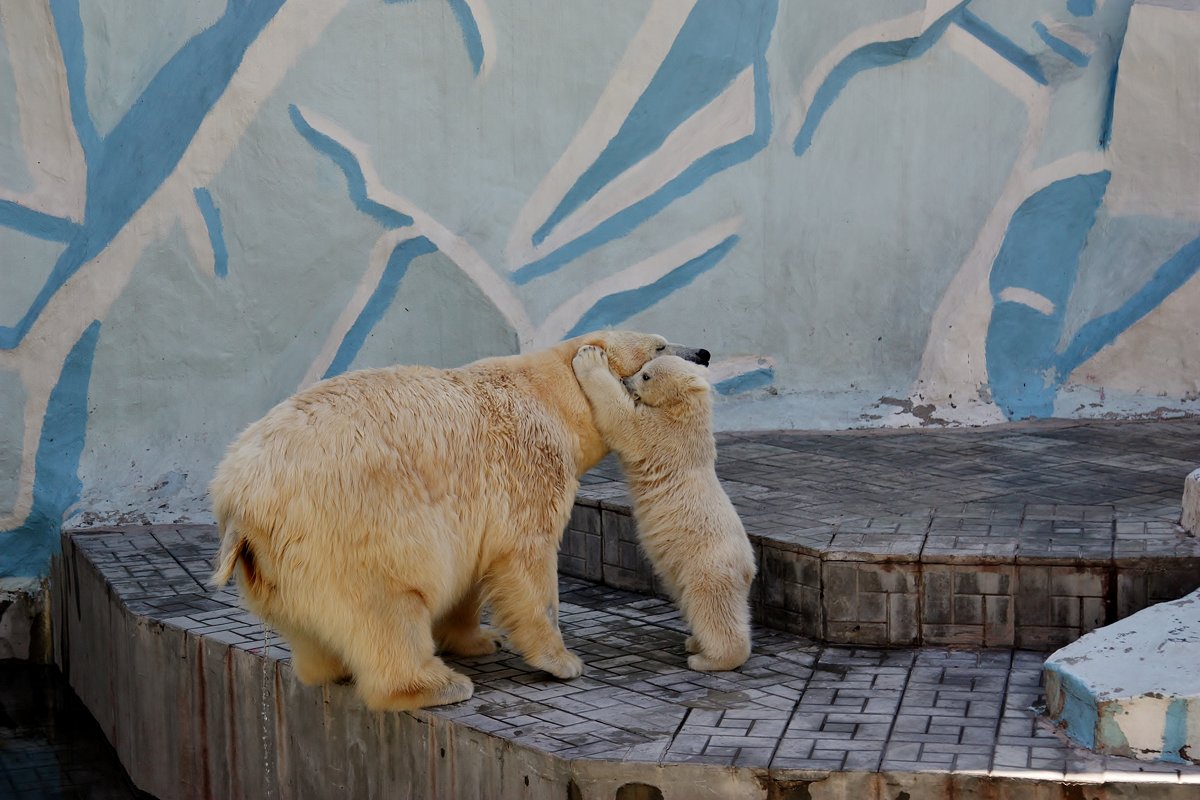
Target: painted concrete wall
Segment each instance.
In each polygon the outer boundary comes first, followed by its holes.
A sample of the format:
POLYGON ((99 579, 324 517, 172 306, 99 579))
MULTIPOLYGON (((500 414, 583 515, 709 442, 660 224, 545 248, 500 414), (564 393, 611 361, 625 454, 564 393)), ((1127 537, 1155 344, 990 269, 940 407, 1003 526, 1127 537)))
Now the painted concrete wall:
POLYGON ((0 0, 0 575, 42 574, 61 522, 205 519, 204 487, 223 448, 239 429, 299 386, 344 369, 406 361, 445 365, 537 347, 604 324, 650 329, 717 353, 721 427, 819 427, 1186 410, 1196 407, 1200 246, 1200 3, 1193 0, 864 0, 814 3, 771 0, 191 0, 0 0))

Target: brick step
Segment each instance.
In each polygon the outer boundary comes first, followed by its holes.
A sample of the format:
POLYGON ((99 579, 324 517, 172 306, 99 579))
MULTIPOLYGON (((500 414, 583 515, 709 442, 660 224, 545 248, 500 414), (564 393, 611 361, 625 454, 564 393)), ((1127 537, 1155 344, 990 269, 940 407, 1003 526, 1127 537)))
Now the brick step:
POLYGON ((1074 798, 1084 783, 1088 798, 1190 798, 1198 791, 1200 766, 1150 764, 1078 750, 1037 715, 1043 654, 1026 650, 876 649, 827 645, 777 630, 757 630, 754 655, 737 673, 698 673, 686 668, 683 626, 674 608, 664 600, 567 578, 561 584, 561 623, 567 644, 586 662, 585 676, 570 682, 550 681, 509 652, 453 662, 476 682, 476 694, 465 703, 410 713, 367 713, 348 686, 305 687, 295 682, 285 644, 265 638, 263 625, 238 607, 235 593, 205 588, 217 542, 210 527, 196 526, 66 535, 51 578, 58 660, 73 687, 99 722, 137 786, 164 799, 202 797, 289 797, 638 798, 843 797, 876 798, 960 796, 1074 798))
MULTIPOLYGON (((1155 603, 1175 599, 1200 586, 1200 541, 1179 526, 1184 479, 1200 461, 1200 420, 1190 419, 1131 423, 1055 422, 963 430, 735 433, 718 435, 718 472, 758 551, 760 574, 751 598, 760 624, 833 643, 881 646, 944 645, 1002 646, 1053 649, 1155 603)), ((560 554, 560 573, 623 589, 655 594, 661 591, 639 551, 627 492, 617 462, 610 457, 584 478, 560 554)))

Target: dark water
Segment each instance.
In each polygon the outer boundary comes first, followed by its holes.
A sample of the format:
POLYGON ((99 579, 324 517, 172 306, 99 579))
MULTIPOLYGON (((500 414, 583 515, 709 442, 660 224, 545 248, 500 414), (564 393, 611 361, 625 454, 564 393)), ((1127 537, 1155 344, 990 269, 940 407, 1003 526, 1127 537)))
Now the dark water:
POLYGON ((135 789, 122 768, 114 752, 96 723, 56 669, 13 660, 2 660, 0 664, 0 800, 25 800, 93 798, 100 800, 154 800, 151 796, 135 789))

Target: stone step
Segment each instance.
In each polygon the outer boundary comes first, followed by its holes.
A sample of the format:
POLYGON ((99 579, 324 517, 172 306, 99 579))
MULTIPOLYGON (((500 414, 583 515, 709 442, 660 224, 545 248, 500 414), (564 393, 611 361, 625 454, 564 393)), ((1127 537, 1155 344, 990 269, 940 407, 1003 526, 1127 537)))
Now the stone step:
POLYGON ((1048 712, 1072 739, 1097 752, 1145 759, 1200 765, 1200 590, 1178 600, 1155 605, 1114 624, 1092 632, 1050 656, 1045 665, 1048 712))
MULTIPOLYGON (((1011 646, 1050 650, 1155 603, 1175 599, 1200 586, 1200 541, 1179 526, 1184 479, 1200 460, 1200 419, 1132 423, 1056 422, 961 430, 736 433, 718 435, 718 472, 758 551, 760 572, 752 597, 759 623, 832 643, 887 646, 938 645, 1011 646)), ((626 488, 616 461, 609 458, 584 478, 560 554, 560 572, 617 588, 657 594, 659 587, 639 551, 626 488)))
POLYGON ((108 734, 134 782, 162 799, 199 797, 298 797, 629 798, 854 797, 858 800, 910 797, 1074 798, 1085 783, 1087 798, 1194 798, 1200 789, 1200 766, 1150 764, 1076 748, 1037 715, 1043 654, 1024 650, 878 649, 827 645, 774 629, 756 630, 754 655, 739 672, 694 673, 686 668, 683 625, 669 602, 566 577, 561 584, 561 623, 567 644, 586 662, 585 676, 570 682, 551 681, 509 652, 453 662, 476 682, 476 695, 465 703, 410 713, 367 713, 348 686, 305 687, 294 681, 287 648, 237 605, 235 593, 205 588, 217 542, 211 529, 199 526, 67 535, 52 577, 57 656, 73 687, 108 734))

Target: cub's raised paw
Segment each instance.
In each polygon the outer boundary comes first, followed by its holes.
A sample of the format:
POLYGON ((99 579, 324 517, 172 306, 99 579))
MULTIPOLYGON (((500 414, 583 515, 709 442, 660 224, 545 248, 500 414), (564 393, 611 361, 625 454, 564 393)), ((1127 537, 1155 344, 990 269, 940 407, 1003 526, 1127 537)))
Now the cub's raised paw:
POLYGON ((608 360, 606 352, 601 348, 591 345, 584 345, 577 352, 573 360, 573 367, 577 373, 589 372, 596 370, 608 371, 608 360))

